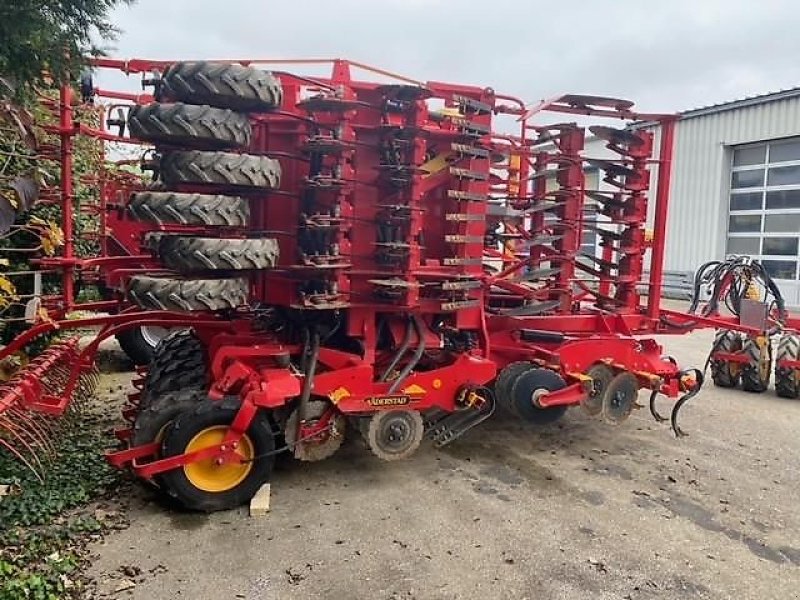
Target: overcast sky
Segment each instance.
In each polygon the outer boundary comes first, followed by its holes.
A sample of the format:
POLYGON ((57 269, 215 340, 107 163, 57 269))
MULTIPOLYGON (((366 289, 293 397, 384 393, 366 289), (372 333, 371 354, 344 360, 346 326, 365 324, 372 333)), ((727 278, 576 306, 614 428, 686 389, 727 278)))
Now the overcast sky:
MULTIPOLYGON (((139 0, 134 6, 120 8, 113 13, 113 20, 123 31, 111 54, 123 58, 185 59, 198 58, 233 58, 340 57, 365 62, 420 79, 476 84, 521 97, 529 102, 567 92, 617 96, 635 100, 640 110, 659 111, 682 110, 800 85, 800 8, 795 0, 549 0, 459 0, 139 0)), ((100 86, 113 81, 100 75, 100 86)))

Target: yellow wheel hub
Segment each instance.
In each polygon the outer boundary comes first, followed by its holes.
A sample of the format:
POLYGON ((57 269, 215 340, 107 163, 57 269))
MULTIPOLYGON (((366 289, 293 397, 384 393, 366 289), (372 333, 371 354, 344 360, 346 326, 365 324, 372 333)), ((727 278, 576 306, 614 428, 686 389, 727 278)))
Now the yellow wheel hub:
MULTIPOLYGON (((243 481, 251 471, 253 463, 251 461, 255 455, 252 442, 245 433, 240 439, 234 452, 247 462, 226 461, 222 464, 217 464, 216 459, 211 458, 188 464, 183 467, 185 475, 192 485, 201 491, 216 493, 223 492, 233 489, 243 481)), ((207 428, 197 433, 190 441, 186 448, 185 453, 195 452, 213 446, 221 445, 228 431, 228 426, 220 425, 207 428)))

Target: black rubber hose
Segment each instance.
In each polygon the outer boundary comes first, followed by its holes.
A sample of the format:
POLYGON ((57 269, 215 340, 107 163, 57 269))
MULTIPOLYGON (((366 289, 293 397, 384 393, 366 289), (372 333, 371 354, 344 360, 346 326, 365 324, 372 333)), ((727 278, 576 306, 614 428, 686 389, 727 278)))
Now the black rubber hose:
POLYGON ((389 394, 393 394, 408 376, 421 359, 426 347, 424 336, 424 331, 419 318, 420 317, 414 316, 413 321, 414 327, 418 336, 418 345, 409 363, 404 367, 396 380, 392 384, 388 392, 389 394))
POLYGON ((407 351, 410 346, 413 330, 412 320, 408 318, 406 332, 402 342, 391 362, 379 379, 380 382, 385 382, 407 351))

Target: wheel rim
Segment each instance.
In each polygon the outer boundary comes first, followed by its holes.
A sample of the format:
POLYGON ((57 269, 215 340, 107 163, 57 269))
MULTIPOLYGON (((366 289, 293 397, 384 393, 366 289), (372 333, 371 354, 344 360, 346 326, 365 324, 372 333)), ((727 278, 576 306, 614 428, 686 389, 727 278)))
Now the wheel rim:
POLYGON ((154 348, 161 340, 163 338, 168 334, 169 330, 163 327, 151 325, 152 326, 141 326, 140 330, 142 337, 148 345, 154 348))
MULTIPOLYGON (((188 464, 183 467, 186 477, 194 487, 206 492, 218 493, 227 491, 234 488, 244 480, 252 469, 252 460, 255 454, 250 438, 245 434, 240 439, 235 453, 247 462, 226 462, 220 465, 211 458, 188 464)), ((222 443, 228 431, 228 426, 220 425, 207 428, 197 433, 186 446, 185 453, 195 452, 222 443)))

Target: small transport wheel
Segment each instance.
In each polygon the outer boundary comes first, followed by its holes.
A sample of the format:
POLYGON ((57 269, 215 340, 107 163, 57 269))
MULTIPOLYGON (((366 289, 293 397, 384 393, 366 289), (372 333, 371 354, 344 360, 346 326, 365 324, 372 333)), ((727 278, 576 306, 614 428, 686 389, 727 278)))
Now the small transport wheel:
POLYGON ((554 371, 542 368, 534 368, 525 371, 516 377, 511 389, 511 408, 516 415, 528 422, 537 425, 544 425, 551 424, 559 420, 566 412, 568 406, 559 406, 548 408, 539 408, 534 404, 535 398, 538 394, 560 390, 566 386, 565 381, 554 371))
POLYGON ((160 341, 164 337, 168 334, 169 330, 165 328, 157 326, 141 326, 124 330, 117 334, 116 338, 122 350, 131 360, 137 366, 144 366, 149 364, 153 358, 155 348, 160 341))
MULTIPOLYGON (((178 391, 172 391, 151 399, 145 406, 140 406, 134 422, 131 440, 131 447, 139 446, 157 442, 161 443, 169 426, 178 415, 207 399, 206 390, 190 389, 178 391)), ((155 475, 151 483, 161 487, 161 475, 155 475)), ((160 452, 154 458, 160 458, 160 452)))
POLYGON ((167 426, 181 413, 207 399, 207 394, 205 390, 184 390, 167 392, 151 400, 147 406, 139 410, 134 423, 132 437, 132 445, 137 446, 163 440, 167 426))
POLYGON ((800 360, 800 336, 788 333, 784 333, 779 342, 776 355, 775 376, 775 387, 777 395, 781 397, 795 399, 800 397, 800 370, 780 366, 780 362, 784 360, 790 360, 795 361, 800 360))
MULTIPOLYGON (((726 361, 712 359, 710 365, 713 381, 716 386, 726 388, 737 387, 741 376, 741 368, 739 364, 726 361)), ((742 339, 738 332, 727 330, 717 330, 715 338, 712 347, 712 354, 716 352, 733 353, 737 353, 741 351, 742 347, 742 339)))
POLYGON ((526 361, 511 362, 500 371, 494 384, 495 396, 502 405, 510 410, 512 404, 511 389, 514 382, 520 374, 534 367, 532 362, 526 361))
POLYGON ((595 416, 599 415, 603 409, 603 400, 608 387, 614 377, 614 373, 610 367, 603 363, 597 363, 588 370, 586 375, 592 379, 592 388, 590 394, 581 402, 581 406, 588 415, 595 416))
MULTIPOLYGON (((262 412, 257 414, 246 433, 242 436, 236 451, 243 462, 227 462, 219 465, 212 459, 191 463, 166 472, 161 475, 161 482, 166 492, 188 509, 209 512, 234 508, 248 502, 269 478, 274 464, 274 456, 270 454, 275 448, 274 436, 267 418, 262 412)), ((197 451, 219 444, 223 441, 238 411, 239 398, 227 398, 220 401, 205 400, 178 415, 165 433, 161 454, 164 458, 197 451)))
POLYGON ((745 341, 743 347, 743 353, 747 355, 750 362, 743 367, 741 375, 743 389, 748 392, 759 393, 766 391, 770 382, 772 367, 772 350, 769 337, 765 335, 761 335, 756 337, 748 337, 745 341))

